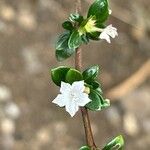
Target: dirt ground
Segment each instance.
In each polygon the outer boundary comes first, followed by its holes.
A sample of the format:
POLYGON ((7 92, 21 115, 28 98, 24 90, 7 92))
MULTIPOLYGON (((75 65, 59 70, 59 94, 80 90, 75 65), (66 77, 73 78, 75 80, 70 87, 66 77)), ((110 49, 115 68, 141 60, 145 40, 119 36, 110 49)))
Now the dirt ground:
MULTIPOLYGON (((0 150, 55 150, 59 149, 64 150, 76 150, 85 143, 84 132, 80 111, 73 119, 63 110, 51 103, 57 94, 59 89, 51 81, 49 72, 51 68, 61 65, 75 66, 73 57, 59 64, 55 58, 55 53, 54 49, 55 41, 59 33, 63 31, 61 24, 68 16, 70 12, 74 12, 74 1, 65 0, 0 0, 0 150)), ((96 42, 86 45, 82 47, 83 53, 83 68, 93 64, 98 64, 101 68, 101 74, 99 77, 103 85, 104 93, 115 87, 134 74, 144 63, 150 59, 150 20, 149 16, 150 10, 150 2, 146 0, 128 1, 113 0, 111 3, 113 13, 108 23, 118 28, 119 35, 116 39, 112 40, 112 44, 108 44, 104 41, 96 42)), ((150 144, 150 79, 148 75, 137 87, 123 96, 112 100, 112 106, 106 110, 99 112, 90 112, 90 116, 95 139, 97 144, 101 147, 114 136, 121 134, 125 137, 125 150, 149 150, 150 144)), ((82 5, 82 10, 84 15, 89 5, 90 0, 83 0, 82 5)))

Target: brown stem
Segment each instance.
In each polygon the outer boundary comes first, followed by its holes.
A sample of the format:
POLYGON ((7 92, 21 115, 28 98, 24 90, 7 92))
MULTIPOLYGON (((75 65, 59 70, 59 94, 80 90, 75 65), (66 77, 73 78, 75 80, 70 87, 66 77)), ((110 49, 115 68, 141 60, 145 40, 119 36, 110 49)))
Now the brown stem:
MULTIPOLYGON (((90 150, 95 150, 97 149, 95 144, 92 131, 89 117, 88 111, 85 107, 81 107, 80 110, 81 110, 83 122, 85 131, 86 139, 87 146, 88 146, 92 149, 90 150)), ((75 68, 80 71, 82 67, 82 57, 81 48, 77 48, 76 50, 75 57, 75 68)), ((76 12, 79 13, 81 12, 81 0, 76 0, 76 12)))
MULTIPOLYGON (((81 107, 80 110, 81 110, 83 122, 85 131, 86 138, 86 142, 87 144, 91 149, 92 150, 96 150, 96 146, 94 140, 92 131, 89 117, 88 111, 85 107, 81 107)), ((75 59, 75 67, 77 70, 81 70, 82 66, 81 50, 81 48, 77 48, 76 50, 75 59)))
POLYGON ((81 110, 83 121, 85 130, 86 140, 87 145, 92 149, 90 150, 96 150, 96 147, 93 136, 90 122, 88 111, 85 107, 83 107, 79 110, 81 110))

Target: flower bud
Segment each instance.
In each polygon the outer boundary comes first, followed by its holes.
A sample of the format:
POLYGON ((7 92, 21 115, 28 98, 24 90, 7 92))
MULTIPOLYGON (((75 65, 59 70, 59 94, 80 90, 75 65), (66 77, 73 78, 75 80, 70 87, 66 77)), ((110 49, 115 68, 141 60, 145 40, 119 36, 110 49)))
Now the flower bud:
POLYGON ((95 21, 94 17, 90 17, 90 19, 89 17, 85 25, 80 27, 79 30, 79 34, 82 35, 86 33, 98 32, 102 32, 102 29, 97 27, 96 26, 96 19, 95 21))
POLYGON ((90 88, 89 87, 85 87, 84 92, 84 93, 89 94, 90 92, 90 88))

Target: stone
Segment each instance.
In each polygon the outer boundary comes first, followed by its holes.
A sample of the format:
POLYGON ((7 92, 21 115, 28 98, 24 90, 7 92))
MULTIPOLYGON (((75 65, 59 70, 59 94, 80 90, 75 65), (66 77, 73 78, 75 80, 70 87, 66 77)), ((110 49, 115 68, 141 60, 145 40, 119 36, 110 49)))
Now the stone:
POLYGON ((0 14, 2 18, 8 21, 11 21, 15 19, 16 15, 15 10, 10 6, 6 5, 2 5, 0 10, 0 14))
POLYGON ((110 108, 106 110, 106 116, 108 120, 113 126, 118 127, 120 125, 121 121, 121 116, 119 111, 117 107, 112 105, 110 106, 112 107, 108 107, 110 108))
POLYGON ((9 102, 5 107, 5 109, 4 110, 7 116, 12 119, 17 119, 20 115, 20 110, 18 106, 16 106, 18 105, 13 102, 9 102))
POLYGON ((33 49, 35 48, 29 48, 31 47, 23 49, 23 53, 22 53, 25 63, 25 67, 26 71, 30 74, 36 74, 41 72, 42 70, 42 65, 39 59, 35 50, 33 49))
POLYGON ((0 123, 1 127, 1 130, 4 136, 5 135, 12 135, 15 131, 15 124, 13 120, 11 119, 6 118, 1 120, 1 125, 0 123))
POLYGON ((35 29, 37 27, 37 23, 34 15, 28 10, 21 9, 18 15, 17 20, 20 26, 24 28, 24 29, 31 30, 35 29))
POLYGON ((4 85, 0 85, 0 102, 2 102, 10 100, 10 99, 12 95, 11 94, 11 90, 10 92, 9 88, 4 85))
POLYGON ((140 128, 139 128, 137 119, 133 113, 128 112, 124 114, 126 115, 123 116, 123 127, 126 133, 127 134, 131 136, 136 136, 139 132, 140 128))

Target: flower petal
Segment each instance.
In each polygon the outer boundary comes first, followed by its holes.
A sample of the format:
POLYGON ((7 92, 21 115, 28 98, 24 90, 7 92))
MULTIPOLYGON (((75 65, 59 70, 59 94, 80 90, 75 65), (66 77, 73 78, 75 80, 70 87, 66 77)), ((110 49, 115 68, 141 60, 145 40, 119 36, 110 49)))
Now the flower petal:
POLYGON ((113 24, 108 25, 104 30, 106 31, 103 31, 107 33, 105 34, 107 34, 113 38, 115 38, 115 36, 118 36, 117 29, 116 28, 111 25, 113 24))
POLYGON ((114 31, 110 31, 108 35, 112 37, 113 38, 115 38, 117 35, 118 37, 118 35, 117 31, 113 30, 114 31))
POLYGON ((72 90, 74 93, 83 92, 85 88, 84 83, 84 81, 77 81, 73 83, 72 86, 72 90))
POLYGON ((103 31, 100 35, 100 39, 104 39, 109 43, 111 43, 109 35, 108 35, 104 32, 103 31))
POLYGON ((60 94, 58 94, 58 96, 51 102, 57 104, 58 106, 63 107, 66 105, 66 97, 65 99, 64 95, 60 94))
POLYGON ((65 107, 67 112, 71 115, 72 118, 78 110, 80 108, 78 106, 74 101, 70 100, 66 105, 65 107))
POLYGON ((116 28, 111 25, 113 24, 108 25, 105 29, 104 28, 101 34, 100 35, 100 39, 104 39, 109 43, 111 43, 110 38, 110 37, 115 38, 117 35, 118 37, 117 29, 116 28))
POLYGON ((69 83, 61 82, 61 86, 60 91, 62 93, 69 93, 71 90, 71 85, 69 83))
POLYGON ((76 103, 79 105, 77 106, 82 106, 82 107, 89 103, 91 100, 92 99, 89 99, 88 95, 89 94, 83 93, 79 95, 81 96, 77 99, 79 100, 76 100, 76 103))

